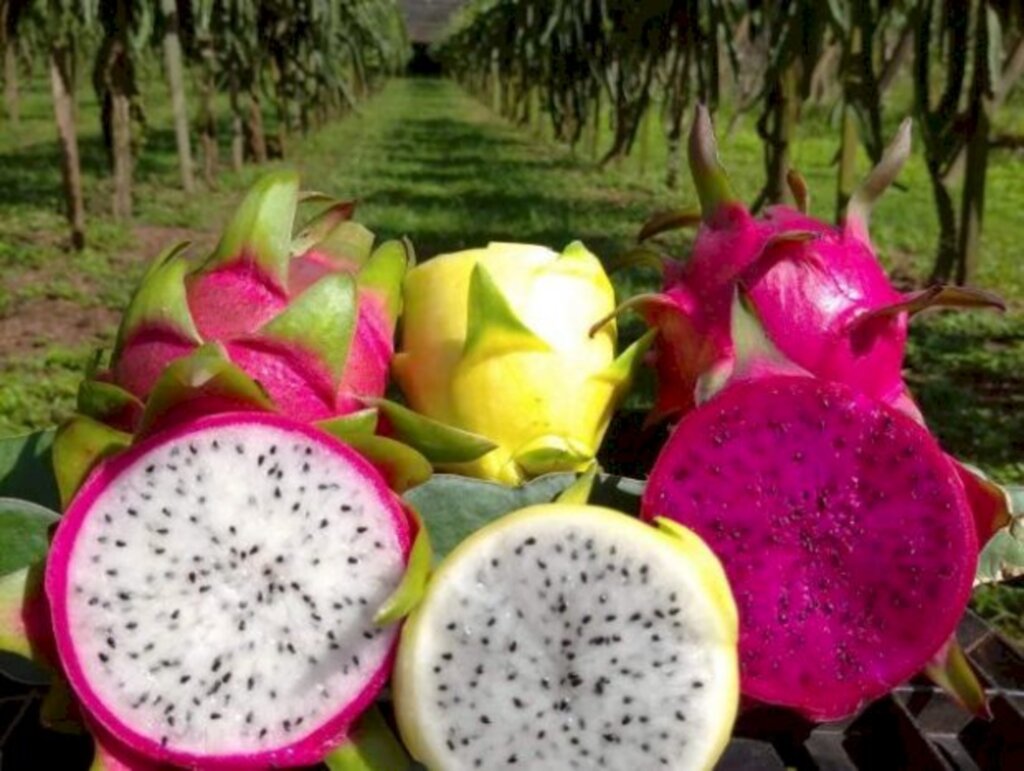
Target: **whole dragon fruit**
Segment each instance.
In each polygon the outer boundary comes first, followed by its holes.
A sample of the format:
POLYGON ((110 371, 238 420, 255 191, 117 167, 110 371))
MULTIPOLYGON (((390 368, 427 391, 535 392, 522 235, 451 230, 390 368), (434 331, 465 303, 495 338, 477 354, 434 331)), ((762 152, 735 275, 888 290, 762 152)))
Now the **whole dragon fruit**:
POLYGON ((649 333, 615 357, 616 327, 611 324, 588 336, 592 324, 614 308, 614 291, 599 260, 577 241, 558 253, 540 245, 492 243, 486 247, 438 256, 410 270, 404 284, 404 310, 401 348, 394 361, 395 378, 413 408, 429 419, 489 441, 489 452, 479 457, 443 463, 444 469, 513 485, 548 472, 582 470, 592 462, 616 405, 622 398, 651 338, 649 333))
POLYGON ((393 335, 401 300, 399 287, 412 256, 404 242, 391 241, 372 251, 373 234, 351 220, 352 203, 332 205, 293 240, 292 230, 299 198, 298 176, 290 171, 266 175, 248 193, 210 258, 196 268, 188 263, 173 246, 150 268, 124 314, 109 370, 98 377, 109 398, 113 388, 124 389, 120 399, 106 400, 121 405, 117 415, 96 415, 130 427, 166 365, 210 342, 220 342, 230 359, 261 384, 281 411, 306 422, 354 412, 362 407, 361 397, 382 397, 393 352, 393 335))
MULTIPOLYGON (((668 263, 662 294, 642 295, 629 301, 659 333, 654 345, 659 387, 653 418, 665 417, 692 409, 698 380, 709 372, 721 380, 732 368, 733 352, 729 330, 730 306, 736 286, 741 284, 772 342, 788 358, 815 376, 838 382, 920 418, 901 376, 909 316, 930 306, 943 305, 1003 307, 997 297, 976 290, 937 286, 919 292, 901 293, 893 287, 877 259, 867 231, 872 204, 894 180, 910 153, 911 123, 905 120, 881 161, 852 196, 843 225, 836 227, 807 216, 806 212, 783 205, 769 207, 762 218, 754 218, 735 195, 717 156, 717 147, 707 110, 698 106, 689 142, 690 167, 701 204, 702 219, 689 260, 683 264, 668 263)), ((654 223, 642 235, 664 230, 654 223)), ((806 195, 800 184, 798 198, 805 207, 806 195)))

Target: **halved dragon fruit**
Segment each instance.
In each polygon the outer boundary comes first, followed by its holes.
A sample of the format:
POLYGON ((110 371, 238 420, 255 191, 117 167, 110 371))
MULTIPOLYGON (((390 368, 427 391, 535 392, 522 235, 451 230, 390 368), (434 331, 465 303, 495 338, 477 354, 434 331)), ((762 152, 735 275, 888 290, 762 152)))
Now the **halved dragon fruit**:
MULTIPOLYGON (((222 342, 231 360, 260 382, 283 412, 304 421, 319 420, 361 409, 361 397, 383 397, 393 349, 394 328, 401 301, 401 281, 412 257, 406 242, 390 241, 373 250, 373 234, 350 219, 354 207, 347 202, 331 206, 293 239, 292 230, 299 198, 298 177, 289 171, 267 175, 250 190, 210 258, 196 269, 180 256, 181 247, 172 247, 151 267, 125 312, 109 370, 98 378, 129 392, 120 404, 146 399, 168 364, 210 342, 222 342)), ((128 427, 140 411, 136 409, 121 409, 117 415, 93 415, 128 427)))
POLYGON ((402 582, 410 552, 411 527, 405 510, 374 469, 348 446, 317 430, 281 416, 253 412, 212 415, 169 428, 100 463, 79 491, 58 527, 47 562, 46 586, 61 663, 90 720, 130 751, 159 761, 206 768, 296 765, 319 762, 375 697, 388 677, 397 627, 378 625, 374 616, 402 582))
POLYGON ((393 687, 396 715, 407 748, 432 771, 508 768, 560 771, 567 769, 691 769, 712 767, 728 741, 737 707, 736 611, 722 568, 711 552, 694 534, 669 522, 656 529, 609 509, 563 503, 524 508, 477 531, 448 556, 431 579, 424 600, 411 615, 402 634, 393 687))
POLYGON ((965 610, 975 573, 978 547, 972 513, 956 468, 926 429, 908 416, 841 383, 817 380, 780 357, 736 302, 733 327, 738 357, 730 383, 680 421, 655 464, 641 506, 645 518, 667 517, 695 530, 722 560, 739 606, 741 686, 745 696, 794 708, 816 720, 842 719, 926 667, 941 653, 965 610))

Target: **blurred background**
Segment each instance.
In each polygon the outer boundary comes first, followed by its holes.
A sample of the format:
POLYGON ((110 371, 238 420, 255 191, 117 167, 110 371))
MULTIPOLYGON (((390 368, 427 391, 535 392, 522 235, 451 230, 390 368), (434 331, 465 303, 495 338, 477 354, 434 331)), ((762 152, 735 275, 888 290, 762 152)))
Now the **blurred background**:
MULTIPOLYGON (((785 173, 797 168, 807 180, 814 215, 833 221, 903 118, 914 118, 914 156, 872 217, 873 238, 885 265, 901 288, 943 280, 996 290, 1005 298, 1009 312, 940 312, 914 320, 907 375, 927 417, 947 448, 1005 482, 1024 482, 1024 218, 1024 14, 1021 3, 989 0, 796 0, 784 4, 735 0, 74 0, 0 0, 3 95, 0 129, 0 436, 54 425, 72 410, 76 385, 97 349, 110 349, 119 312, 149 259, 170 243, 188 239, 201 256, 246 187, 266 169, 284 163, 300 168, 307 188, 359 200, 357 217, 383 237, 409 235, 421 258, 493 240, 537 241, 558 248, 577 237, 608 262, 627 250, 652 212, 696 205, 683 150, 694 105, 702 101, 714 112, 723 158, 743 198, 758 207, 790 197, 785 173)), ((1013 634, 1020 635, 1024 603, 1018 590, 980 592, 975 604, 1013 634)), ((623 296, 658 284, 656 275, 638 269, 615 274, 623 296)), ((674 255, 686 256, 688 235, 666 241, 674 255)), ((650 404, 648 383, 630 401, 637 410, 650 404)), ((641 333, 638 321, 624 326, 627 341, 641 333)))

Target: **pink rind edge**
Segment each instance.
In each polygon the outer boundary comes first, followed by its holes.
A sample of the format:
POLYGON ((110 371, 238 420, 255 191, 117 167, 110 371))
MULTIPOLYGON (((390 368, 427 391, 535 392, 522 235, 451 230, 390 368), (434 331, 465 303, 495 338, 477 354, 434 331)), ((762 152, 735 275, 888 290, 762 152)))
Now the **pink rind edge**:
POLYGON ((343 442, 310 426, 279 415, 250 412, 231 412, 203 417, 159 432, 126 451, 100 464, 89 476, 58 525, 48 557, 44 585, 49 600, 57 651, 71 686, 91 716, 117 740, 136 752, 156 760, 188 766, 199 764, 205 768, 232 769, 316 763, 332 748, 343 741, 347 728, 373 701, 387 680, 393 664, 398 638, 397 629, 390 649, 381 665, 346 709, 290 744, 260 753, 210 756, 170 750, 130 729, 102 703, 92 690, 77 659, 68 621, 66 565, 80 530, 97 498, 114 479, 152 449, 171 441, 211 428, 254 423, 299 433, 341 455, 371 483, 378 497, 392 513, 392 522, 406 564, 411 550, 410 523, 400 501, 369 462, 343 442))
MULTIPOLYGON (((967 516, 962 517, 963 531, 961 535, 971 554, 977 554, 978 548, 974 519, 963 486, 951 461, 928 430, 903 413, 885 404, 855 391, 844 384, 796 375, 765 376, 755 381, 743 381, 727 388, 709 404, 726 397, 729 392, 740 389, 751 389, 757 392, 765 388, 765 380, 811 381, 820 387, 843 389, 885 411, 897 422, 902 421, 926 435, 930 441, 927 449, 939 463, 948 465, 950 477, 954 482, 951 486, 957 495, 961 510, 967 512, 967 516)), ((855 704, 844 704, 842 709, 820 710, 809 709, 795 700, 786 700, 761 692, 741 680, 740 686, 743 696, 764 703, 790 708, 816 722, 826 722, 846 718, 856 714, 869 703, 882 697, 883 693, 862 698, 855 704)), ((966 606, 971 594, 974 572, 965 569, 959 579, 959 592, 953 600, 947 599, 941 605, 945 608, 962 608, 966 606)), ((654 502, 656 487, 652 473, 641 500, 641 520, 650 521, 656 516, 665 516, 654 502)), ((952 614, 941 626, 945 633, 935 635, 938 640, 933 650, 937 651, 953 635, 962 614, 952 614)), ((918 674, 927 662, 916 668, 907 667, 890 687, 894 687, 918 674)))

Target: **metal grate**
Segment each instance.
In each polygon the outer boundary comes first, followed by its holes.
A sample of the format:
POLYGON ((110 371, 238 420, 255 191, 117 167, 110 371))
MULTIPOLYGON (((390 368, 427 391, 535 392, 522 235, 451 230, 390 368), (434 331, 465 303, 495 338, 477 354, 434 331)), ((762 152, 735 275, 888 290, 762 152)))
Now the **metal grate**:
POLYGON ((959 625, 958 638, 990 694, 993 719, 989 721, 973 718, 928 682, 919 679, 897 689, 892 695, 876 702, 850 721, 817 725, 810 723, 787 711, 766 707, 747 710, 738 721, 734 738, 718 767, 719 771, 783 771, 787 769, 833 771, 884 771, 910 769, 917 771, 1024 771, 1024 655, 970 611, 959 625))
MULTIPOLYGON (((1024 771, 1024 656, 974 614, 969 613, 960 624, 959 639, 990 691, 993 720, 974 719, 926 681, 916 681, 902 687, 846 722, 814 725, 788 711, 766 707, 751 708, 743 713, 717 771, 856 771, 1024 771)), ((38 723, 39 693, 7 680, 0 680, 0 737, 5 737, 0 752, 0 767, 5 771, 36 771, 40 769, 84 770, 90 766, 91 744, 88 738, 43 730, 38 723)))

